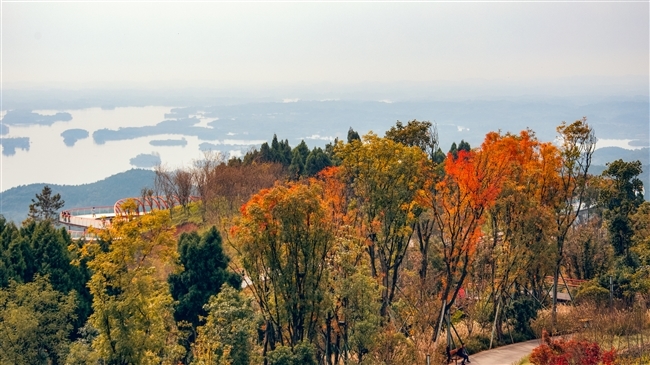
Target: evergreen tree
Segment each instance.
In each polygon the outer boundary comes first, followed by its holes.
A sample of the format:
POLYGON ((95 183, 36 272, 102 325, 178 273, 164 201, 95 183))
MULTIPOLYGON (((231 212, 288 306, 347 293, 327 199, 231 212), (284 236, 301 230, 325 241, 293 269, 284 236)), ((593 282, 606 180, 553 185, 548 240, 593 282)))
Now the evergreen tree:
POLYGON ((339 142, 339 140, 337 136, 332 143, 326 143, 324 152, 327 155, 331 162, 331 165, 335 166, 339 166, 340 165, 342 161, 335 153, 335 148, 339 142))
POLYGON ((352 143, 352 141, 358 140, 360 141, 361 139, 359 134, 350 127, 347 134, 347 143, 352 143))
MULTIPOLYGON (((266 142, 261 145, 259 153, 259 161, 264 163, 265 162, 273 162, 273 153, 271 149, 268 144, 266 142)), ((248 153, 244 159, 245 163, 247 161, 246 157, 248 157, 248 153)), ((249 161, 252 162, 254 161, 249 161)))
POLYGON ((453 142, 450 148, 449 153, 451 153, 453 155, 454 159, 456 159, 458 155, 458 150, 457 146, 455 142, 453 142))
POLYGON ((293 155, 289 169, 290 178, 294 180, 298 180, 301 175, 303 174, 304 170, 304 161, 302 156, 299 150, 295 149, 294 148, 293 155))
MULTIPOLYGON (((300 154, 302 158, 303 164, 307 158, 310 152, 310 151, 307 145, 304 141, 305 140, 301 140, 301 143, 296 146, 292 151, 292 152, 298 151, 300 154)), ((293 158, 293 154, 292 154, 292 158, 293 158)))
POLYGON ((271 145, 271 162, 280 162, 281 164, 283 154, 281 150, 280 144, 278 141, 277 136, 278 135, 274 134, 271 145))
POLYGON ((29 205, 29 210, 28 219, 39 221, 45 221, 56 222, 58 219, 58 210, 62 208, 65 202, 61 198, 60 194, 52 195, 52 189, 47 185, 43 187, 41 194, 36 194, 36 200, 32 199, 32 204, 29 205))
POLYGON ((195 327, 199 324, 199 315, 204 318, 207 314, 203 307, 208 301, 210 296, 218 294, 220 289, 225 282, 235 288, 239 288, 241 284, 241 276, 227 271, 227 267, 230 260, 228 256, 223 252, 221 235, 213 225, 202 237, 195 232, 182 234, 178 242, 179 259, 185 271, 175 274, 171 274, 168 279, 172 296, 178 302, 175 308, 174 316, 177 321, 187 321, 195 327))
POLYGON ((17 275, 15 266, 19 266, 24 267, 25 263, 22 259, 22 255, 16 256, 15 241, 16 243, 19 236, 19 232, 18 229, 13 222, 7 222, 4 216, 0 215, 0 288, 5 287, 9 284, 9 279, 14 279, 17 275))
POLYGON ((305 176, 313 176, 325 168, 332 165, 331 161, 328 155, 319 147, 315 147, 311 152, 307 158, 305 165, 305 176))
POLYGON ((440 149, 442 148, 438 148, 435 153, 433 157, 434 162, 437 164, 443 163, 446 157, 446 156, 442 150, 440 149))
POLYGON ((291 163, 292 159, 292 150, 288 142, 289 141, 285 139, 285 140, 280 142, 280 157, 278 162, 282 163, 284 166, 288 166, 291 163))
POLYGON ((465 140, 461 140, 460 144, 458 146, 458 150, 463 150, 469 152, 471 149, 471 147, 469 143, 464 141, 465 140))

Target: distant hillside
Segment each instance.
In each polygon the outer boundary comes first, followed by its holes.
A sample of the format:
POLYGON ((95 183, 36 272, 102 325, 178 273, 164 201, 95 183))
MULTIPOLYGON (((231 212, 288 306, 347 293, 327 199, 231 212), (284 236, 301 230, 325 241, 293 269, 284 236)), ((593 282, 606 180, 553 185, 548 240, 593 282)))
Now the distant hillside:
POLYGON ((65 201, 65 208, 92 206, 112 205, 118 200, 126 197, 139 196, 143 187, 153 187, 155 174, 152 170, 132 169, 94 183, 75 186, 69 185, 61 185, 41 183, 19 186, 0 193, 0 213, 8 220, 13 220, 17 225, 27 217, 29 205, 37 193, 41 193, 43 187, 48 184, 52 189, 54 194, 59 193, 65 201))
POLYGON ((592 164, 595 165, 605 165, 610 162, 621 159, 627 162, 638 160, 642 162, 643 165, 650 165, 650 148, 643 148, 635 150, 630 150, 617 147, 605 147, 596 150, 593 155, 592 164))

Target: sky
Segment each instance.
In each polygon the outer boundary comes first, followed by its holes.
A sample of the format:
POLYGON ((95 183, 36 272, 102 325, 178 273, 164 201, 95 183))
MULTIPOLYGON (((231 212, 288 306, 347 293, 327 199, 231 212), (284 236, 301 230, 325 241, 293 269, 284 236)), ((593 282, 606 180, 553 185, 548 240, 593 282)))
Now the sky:
POLYGON ((393 84, 403 82, 465 81, 470 82, 543 83, 551 80, 645 78, 647 84, 649 69, 649 2, 605 2, 377 3, 262 3, 78 2, 3 2, 2 6, 2 89, 165 88, 201 87, 247 89, 301 85, 322 85, 393 84))

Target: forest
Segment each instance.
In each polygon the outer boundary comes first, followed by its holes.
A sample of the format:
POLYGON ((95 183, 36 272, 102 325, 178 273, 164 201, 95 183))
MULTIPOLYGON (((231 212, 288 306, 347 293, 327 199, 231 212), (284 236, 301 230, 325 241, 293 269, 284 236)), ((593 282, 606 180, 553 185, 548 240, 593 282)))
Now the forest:
POLYGON ((650 203, 643 200, 642 162, 615 160, 598 176, 590 172, 597 134, 585 118, 558 126, 555 142, 538 140, 533 130, 488 133, 479 147, 460 140, 445 153, 439 143, 436 125, 426 121, 397 122, 381 137, 371 132, 362 137, 350 127, 346 140, 311 149, 303 142, 292 148, 288 141, 276 138, 240 158, 227 159, 212 151, 182 169, 155 167, 155 186, 143 188, 139 200, 127 200, 105 229, 90 229, 84 239, 73 239, 57 221, 66 199, 46 186, 31 202, 29 217, 20 225, 0 219, 0 364, 289 364, 408 364, 445 363, 448 350, 464 345, 470 355, 490 348, 536 338, 546 339, 522 364, 607 364, 650 363, 650 203), (155 196, 166 200, 171 209, 154 209, 155 196), (549 334, 570 336, 567 341, 549 338, 549 334))

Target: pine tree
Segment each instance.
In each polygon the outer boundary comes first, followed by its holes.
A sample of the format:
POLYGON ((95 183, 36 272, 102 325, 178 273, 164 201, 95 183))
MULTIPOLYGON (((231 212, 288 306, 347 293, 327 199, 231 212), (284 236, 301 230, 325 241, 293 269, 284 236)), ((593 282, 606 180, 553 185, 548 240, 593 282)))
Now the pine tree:
POLYGON ((175 307, 174 315, 177 321, 183 320, 191 323, 196 327, 199 323, 199 317, 205 317, 207 314, 203 307, 208 301, 210 296, 218 294, 223 284, 227 283, 235 288, 239 288, 241 284, 241 277, 226 270, 230 259, 223 251, 221 235, 214 226, 201 237, 195 232, 182 234, 179 240, 178 247, 180 257, 179 259, 185 270, 179 273, 170 275, 168 279, 172 296, 178 303, 175 307))
POLYGON ((60 193, 52 196, 52 191, 50 187, 46 185, 42 190, 41 194, 35 194, 36 200, 32 199, 32 204, 29 205, 29 210, 28 219, 39 221, 45 221, 56 222, 58 217, 58 210, 64 206, 65 201, 61 199, 60 193))

